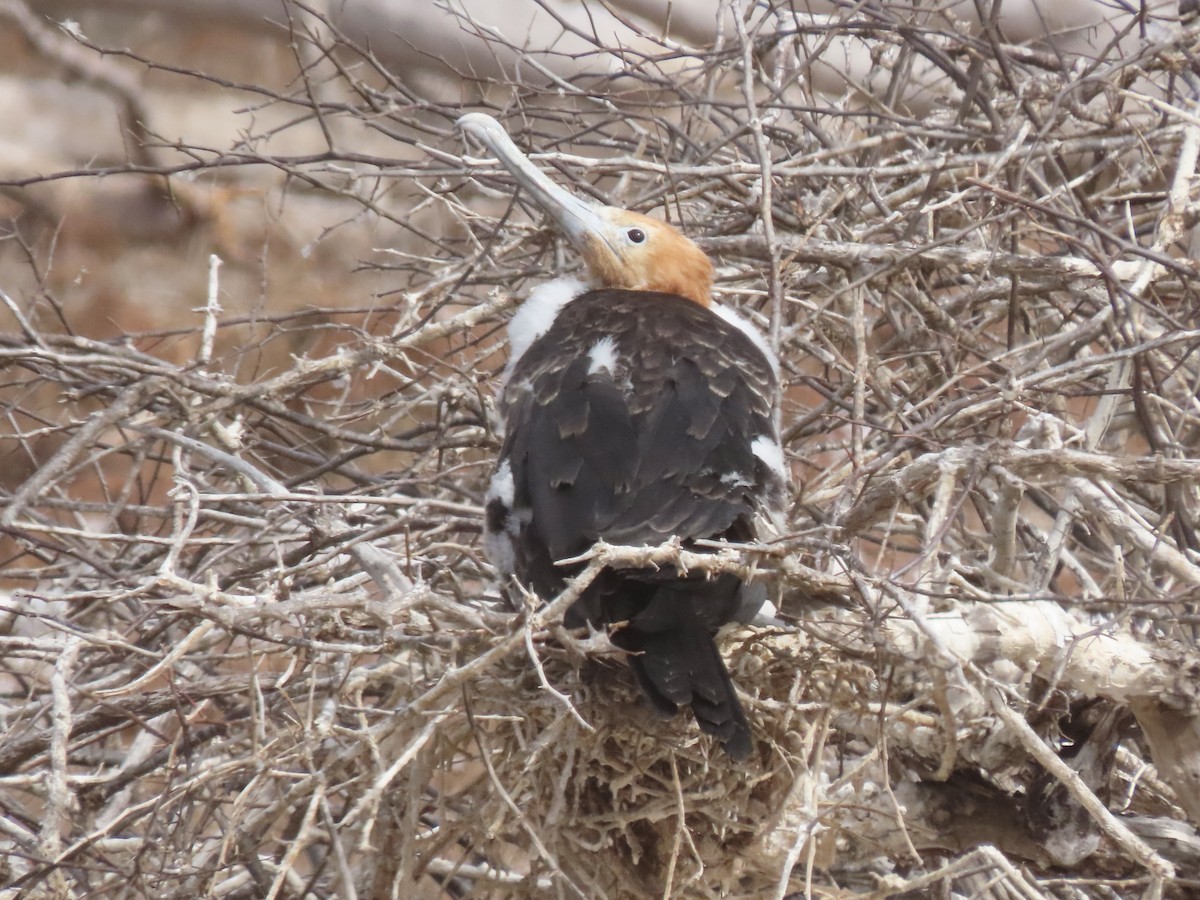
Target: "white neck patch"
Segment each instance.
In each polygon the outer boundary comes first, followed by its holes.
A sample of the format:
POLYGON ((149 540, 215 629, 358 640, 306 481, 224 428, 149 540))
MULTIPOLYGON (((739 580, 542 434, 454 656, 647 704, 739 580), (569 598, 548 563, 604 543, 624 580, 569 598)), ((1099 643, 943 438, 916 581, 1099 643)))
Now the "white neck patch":
POLYGON ((506 384, 517 362, 535 341, 549 330, 561 309, 588 289, 587 283, 575 277, 562 277, 539 285, 532 291, 529 297, 520 307, 508 325, 509 359, 502 377, 502 384, 506 384))

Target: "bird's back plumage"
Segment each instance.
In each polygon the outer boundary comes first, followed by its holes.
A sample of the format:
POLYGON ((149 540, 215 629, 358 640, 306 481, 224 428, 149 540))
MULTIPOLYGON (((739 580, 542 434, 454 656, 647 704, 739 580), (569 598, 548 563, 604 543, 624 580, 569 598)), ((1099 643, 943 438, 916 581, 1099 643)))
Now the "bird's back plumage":
MULTIPOLYGON (((507 431, 488 504, 487 539, 498 565, 547 600, 559 592, 578 567, 556 566, 555 561, 580 554, 600 539, 616 544, 657 545, 670 538, 751 540, 756 516, 780 507, 785 478, 761 446, 778 446, 773 420, 777 375, 755 340, 706 308, 677 296, 626 290, 594 290, 571 301, 513 365, 502 398, 507 431)), ((631 665, 650 700, 666 714, 690 705, 702 729, 718 738, 733 757, 742 758, 751 750, 749 727, 713 638, 717 630, 736 615, 743 585, 735 575, 681 574, 669 566, 657 569, 609 569, 587 588, 566 616, 567 627, 614 625, 613 642, 631 653, 631 665)))

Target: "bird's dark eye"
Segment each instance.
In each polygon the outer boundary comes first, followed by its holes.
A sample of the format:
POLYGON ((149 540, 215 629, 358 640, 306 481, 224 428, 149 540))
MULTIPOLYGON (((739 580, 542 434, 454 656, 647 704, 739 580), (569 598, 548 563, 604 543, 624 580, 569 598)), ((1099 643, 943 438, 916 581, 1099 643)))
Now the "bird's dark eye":
POLYGON ((630 242, 634 244, 638 244, 643 243, 646 239, 646 234, 640 229, 636 228, 632 228, 627 231, 627 237, 630 242))

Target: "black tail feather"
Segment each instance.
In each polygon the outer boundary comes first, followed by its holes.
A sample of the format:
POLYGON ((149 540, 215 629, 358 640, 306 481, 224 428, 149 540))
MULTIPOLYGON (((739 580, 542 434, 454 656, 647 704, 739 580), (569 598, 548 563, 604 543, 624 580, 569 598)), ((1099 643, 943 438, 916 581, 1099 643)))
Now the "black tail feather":
POLYGON ((639 635, 625 647, 635 652, 631 664, 641 686, 655 707, 666 715, 675 714, 680 706, 690 705, 700 729, 718 739, 729 756, 738 761, 746 759, 752 751, 751 731, 731 678, 712 637, 702 626, 691 624, 673 630, 639 635))

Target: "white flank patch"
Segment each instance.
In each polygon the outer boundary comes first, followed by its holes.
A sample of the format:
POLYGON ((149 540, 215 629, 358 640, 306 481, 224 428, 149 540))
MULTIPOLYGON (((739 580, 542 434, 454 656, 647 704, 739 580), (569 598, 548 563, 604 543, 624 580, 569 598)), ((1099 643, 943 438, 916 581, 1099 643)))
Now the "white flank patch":
POLYGON ((760 435, 754 439, 751 445, 751 452, 773 471, 785 482, 789 481, 786 468, 782 449, 779 443, 771 437, 764 435, 760 435))
POLYGON ((491 479, 485 500, 485 504, 494 499, 499 499, 505 507, 511 510, 514 500, 514 483, 511 469, 510 460, 504 459, 491 479))
POLYGON ((591 375, 606 369, 610 375, 616 375, 618 362, 617 357, 617 350, 615 340, 610 336, 606 336, 597 341, 588 352, 589 364, 588 374, 591 375))
POLYGON ((502 385, 506 384, 516 363, 536 340, 549 330, 558 314, 564 306, 587 290, 587 283, 572 277, 564 277, 544 283, 535 288, 510 321, 508 328, 510 351, 509 360, 502 377, 502 385))
POLYGON ((505 458, 492 477, 485 498, 485 505, 497 500, 506 508, 505 527, 502 531, 493 531, 485 525, 483 539, 484 552, 504 579, 515 570, 515 554, 513 542, 519 528, 512 510, 514 499, 514 483, 510 461, 505 458))
POLYGON ((501 576, 501 581, 515 571, 515 553, 512 536, 503 532, 497 533, 486 531, 483 536, 483 545, 486 556, 501 576))
POLYGON ((777 381, 779 380, 780 369, 778 360, 761 331, 747 319, 732 309, 714 302, 710 307, 711 310, 729 324, 734 326, 745 334, 763 354, 771 367, 777 381))

